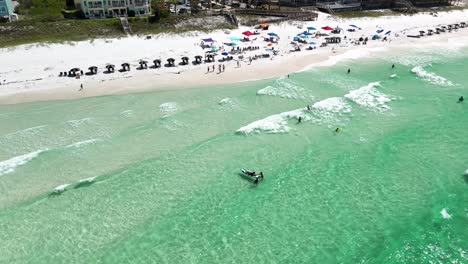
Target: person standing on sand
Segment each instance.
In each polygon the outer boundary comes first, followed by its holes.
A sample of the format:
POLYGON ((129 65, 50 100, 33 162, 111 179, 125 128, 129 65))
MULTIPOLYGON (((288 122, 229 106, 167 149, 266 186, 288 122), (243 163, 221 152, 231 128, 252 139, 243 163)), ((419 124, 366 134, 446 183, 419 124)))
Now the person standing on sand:
POLYGON ((223 63, 222 68, 223 73, 225 70, 225 65, 223 63))
POLYGON ((83 89, 83 84, 81 84, 80 87, 79 91, 82 91, 83 89))

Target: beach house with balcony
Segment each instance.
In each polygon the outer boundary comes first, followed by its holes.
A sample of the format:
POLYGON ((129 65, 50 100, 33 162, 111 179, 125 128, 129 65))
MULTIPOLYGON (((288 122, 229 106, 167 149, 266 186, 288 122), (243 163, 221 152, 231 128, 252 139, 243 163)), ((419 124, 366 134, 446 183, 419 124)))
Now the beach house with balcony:
POLYGON ((104 18, 109 17, 132 16, 146 16, 150 15, 151 11, 151 0, 75 0, 75 5, 77 9, 83 11, 86 18, 104 18))
POLYGON ((0 18, 12 22, 10 21, 15 21, 19 18, 18 17, 14 12, 14 7, 12 1, 13 0, 0 0, 0 18))

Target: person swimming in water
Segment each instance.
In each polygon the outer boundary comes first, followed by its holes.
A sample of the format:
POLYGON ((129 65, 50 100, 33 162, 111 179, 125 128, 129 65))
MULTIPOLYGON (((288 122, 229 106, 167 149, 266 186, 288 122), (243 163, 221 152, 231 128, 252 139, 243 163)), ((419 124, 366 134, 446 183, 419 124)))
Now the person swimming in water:
POLYGON ((395 64, 392 64, 392 69, 396 68, 395 67, 395 64))
POLYGON ((301 115, 300 117, 299 115, 298 122, 299 123, 301 123, 302 119, 301 115))
POLYGON ((335 130, 336 133, 339 133, 340 132, 340 128, 338 126, 335 130))
POLYGON ((458 103, 462 103, 464 101, 464 97, 462 96, 460 96, 458 100, 458 103))
POLYGON ((350 68, 347 70, 347 74, 350 74, 351 71, 350 68))

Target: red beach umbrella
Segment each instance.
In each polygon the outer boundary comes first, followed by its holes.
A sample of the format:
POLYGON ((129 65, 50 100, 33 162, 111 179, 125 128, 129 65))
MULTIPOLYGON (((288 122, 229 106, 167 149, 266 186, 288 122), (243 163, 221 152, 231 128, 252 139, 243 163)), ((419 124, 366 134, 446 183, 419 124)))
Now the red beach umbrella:
POLYGON ((255 34, 249 31, 246 31, 242 33, 243 35, 248 36, 254 35, 255 34))
POLYGON ((327 31, 332 30, 334 29, 328 26, 322 27, 323 30, 329 30, 327 31))

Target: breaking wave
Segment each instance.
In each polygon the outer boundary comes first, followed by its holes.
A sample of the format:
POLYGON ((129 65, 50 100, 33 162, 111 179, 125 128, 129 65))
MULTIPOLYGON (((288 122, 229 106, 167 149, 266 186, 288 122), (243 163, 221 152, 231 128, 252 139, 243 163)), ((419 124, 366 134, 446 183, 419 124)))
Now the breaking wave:
POLYGON ((84 118, 82 119, 72 120, 66 121, 66 123, 75 128, 77 128, 82 125, 85 124, 94 124, 93 119, 94 118, 84 118))
POLYGON ((84 145, 92 144, 97 142, 102 140, 100 139, 88 139, 90 140, 86 140, 74 143, 66 146, 65 148, 78 148, 84 145))
POLYGON ((12 158, 8 160, 2 161, 0 163, 0 176, 5 174, 15 172, 16 168, 25 164, 35 158, 41 153, 47 150, 47 149, 43 150, 40 150, 12 158))
POLYGON ((410 71, 416 74, 416 76, 435 85, 444 86, 453 86, 454 84, 450 81, 443 77, 439 76, 434 73, 426 71, 423 66, 417 66, 413 68, 410 71))
POLYGON ((219 101, 218 103, 220 106, 224 106, 230 108, 234 108, 238 106, 239 104, 237 100, 233 99, 228 97, 229 98, 225 98, 219 101))
POLYGON ((291 99, 303 99, 307 98, 306 92, 304 88, 297 83, 285 77, 280 77, 279 79, 275 80, 273 84, 257 91, 257 95, 264 95, 281 97, 291 99))
POLYGON ((446 208, 443 208, 440 213, 444 219, 451 219, 452 217, 453 216, 448 213, 446 208))
POLYGON ((5 135, 6 138, 8 138, 15 135, 27 133, 35 133, 42 130, 46 125, 40 125, 42 126, 37 126, 29 128, 28 128, 11 133, 5 135))
POLYGON ((299 119, 300 116, 303 121, 309 121, 317 123, 336 121, 336 117, 342 114, 351 112, 351 107, 343 98, 337 97, 333 97, 318 102, 311 106, 310 110, 303 108, 269 116, 263 119, 255 121, 237 130, 236 132, 244 134, 259 133, 288 133, 291 129, 288 125, 288 121, 292 119, 299 119))
POLYGON ((269 133, 285 133, 290 131, 290 128, 287 123, 287 120, 293 118, 298 118, 303 115, 305 109, 297 109, 291 111, 285 112, 278 114, 272 115, 260 120, 255 121, 237 130, 237 132, 245 134, 258 133, 262 132, 269 133))
POLYGON ((376 111, 382 112, 391 109, 386 103, 390 102, 391 100, 388 96, 380 92, 375 88, 380 86, 380 82, 374 82, 368 84, 368 85, 355 90, 353 90, 346 94, 345 97, 353 101, 359 105, 366 108, 376 111))
POLYGON ((178 106, 176 102, 167 102, 160 105, 159 106, 159 110, 161 113, 163 118, 165 118, 174 115, 178 110, 178 106))

